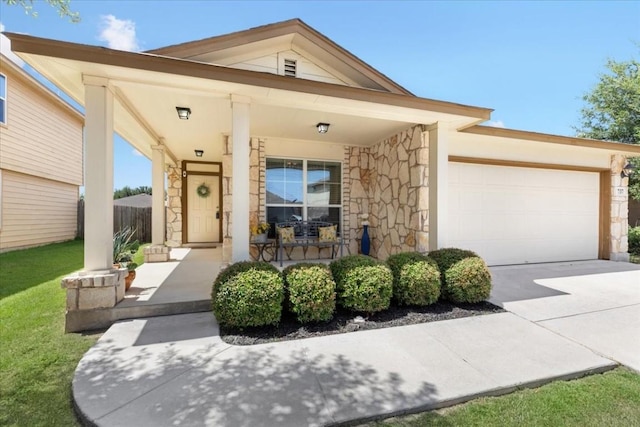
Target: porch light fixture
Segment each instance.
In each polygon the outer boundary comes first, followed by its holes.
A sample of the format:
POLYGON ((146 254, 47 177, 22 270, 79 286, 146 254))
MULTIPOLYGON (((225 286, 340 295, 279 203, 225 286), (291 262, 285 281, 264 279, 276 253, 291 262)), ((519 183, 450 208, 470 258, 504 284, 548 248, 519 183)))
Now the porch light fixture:
POLYGON ((327 133, 329 129, 330 124, 326 123, 319 123, 316 125, 318 132, 318 133, 323 134, 327 133))
POLYGON ((197 149, 195 150, 194 150, 196 157, 202 157, 204 152, 205 151, 197 149))
POLYGON ((178 107, 177 105, 176 109, 178 114, 179 119, 184 120, 188 120, 190 116, 191 112, 191 109, 187 107, 178 107))
POLYGON ((627 163, 623 168, 621 172, 621 178, 626 178, 630 176, 634 171, 635 170, 635 166, 628 162, 627 163))

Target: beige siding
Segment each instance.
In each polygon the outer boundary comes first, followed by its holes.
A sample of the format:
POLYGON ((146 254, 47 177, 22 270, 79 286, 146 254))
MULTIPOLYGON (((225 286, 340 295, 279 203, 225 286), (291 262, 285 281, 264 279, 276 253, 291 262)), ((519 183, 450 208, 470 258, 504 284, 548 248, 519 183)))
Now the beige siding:
POLYGON ((2 66, 2 72, 7 78, 7 126, 0 126, 0 168, 75 185, 82 185, 83 175, 82 119, 65 107, 49 93, 38 86, 29 78, 7 66, 2 66))
POLYGON ((317 64, 313 61, 291 50, 288 50, 248 59, 244 59, 239 62, 231 63, 227 66, 240 69, 284 75, 283 69, 284 59, 297 60, 297 77, 299 78, 341 85, 346 85, 345 81, 317 64))
POLYGON ((0 251, 15 248, 34 246, 72 239, 76 236, 78 190, 78 186, 2 170, 0 197, 0 206, 2 210, 0 216, 0 251))

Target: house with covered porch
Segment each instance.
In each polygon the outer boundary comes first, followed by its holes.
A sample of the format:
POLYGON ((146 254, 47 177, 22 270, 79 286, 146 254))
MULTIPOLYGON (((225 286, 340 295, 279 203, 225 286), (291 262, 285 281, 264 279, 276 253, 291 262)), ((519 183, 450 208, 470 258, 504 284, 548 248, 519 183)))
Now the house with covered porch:
POLYGON ((152 161, 153 211, 153 239, 146 255, 148 262, 169 261, 171 247, 222 245, 225 262, 250 259, 250 224, 257 221, 280 222, 294 217, 335 223, 351 254, 357 253, 361 214, 368 214, 372 232, 372 255, 381 259, 401 251, 426 251, 452 246, 475 250, 491 265, 594 259, 627 260, 627 179, 623 170, 629 156, 640 156, 639 146, 483 126, 491 117, 491 109, 417 97, 297 18, 239 32, 138 53, 127 52, 18 34, 8 34, 15 53, 86 108, 85 198, 86 207, 84 279, 109 276, 112 264, 113 131, 118 133, 152 161))

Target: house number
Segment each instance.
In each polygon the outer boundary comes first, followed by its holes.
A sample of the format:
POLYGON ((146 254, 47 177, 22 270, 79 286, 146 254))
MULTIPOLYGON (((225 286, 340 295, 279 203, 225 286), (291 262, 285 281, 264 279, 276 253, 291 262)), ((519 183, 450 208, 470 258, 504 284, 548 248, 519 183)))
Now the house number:
POLYGON ((615 187, 614 190, 614 195, 618 197, 627 197, 628 195, 628 187, 623 187, 619 186, 621 187, 615 187))

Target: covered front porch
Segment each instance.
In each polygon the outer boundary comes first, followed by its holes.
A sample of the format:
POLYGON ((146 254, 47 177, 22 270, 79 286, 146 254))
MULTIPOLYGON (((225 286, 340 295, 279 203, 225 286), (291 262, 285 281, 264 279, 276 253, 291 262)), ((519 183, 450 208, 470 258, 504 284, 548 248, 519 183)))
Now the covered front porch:
MULTIPOLYGON (((130 289, 125 293, 124 298, 113 307, 90 310, 71 310, 67 311, 66 328, 67 332, 107 328, 116 321, 149 317, 210 311, 212 306, 211 295, 213 283, 219 272, 228 265, 223 259, 223 248, 220 246, 208 248, 174 248, 171 252, 171 260, 161 263, 145 263, 136 270, 136 277, 130 289)), ((273 259, 272 264, 280 269, 300 261, 292 260, 285 260, 283 267, 273 259)), ((319 262, 328 264, 332 260, 325 258, 317 259, 309 258, 308 262, 319 262)))

